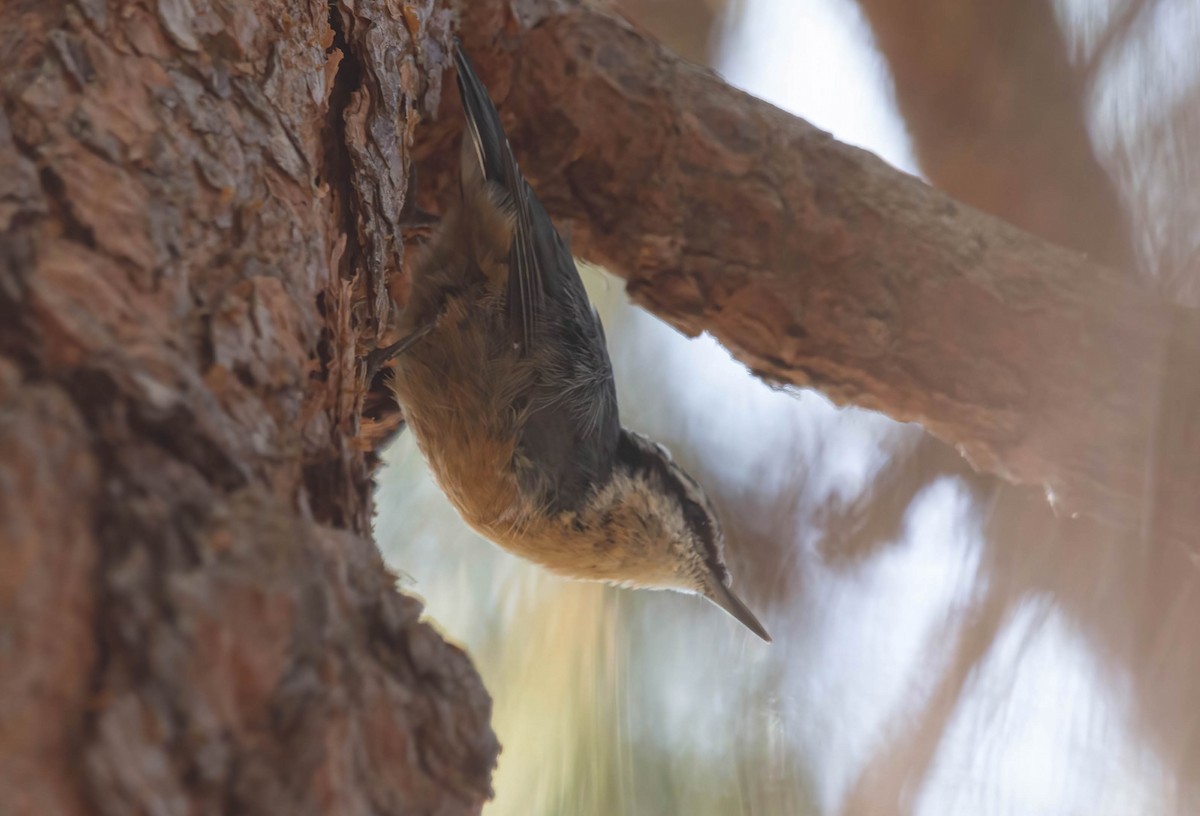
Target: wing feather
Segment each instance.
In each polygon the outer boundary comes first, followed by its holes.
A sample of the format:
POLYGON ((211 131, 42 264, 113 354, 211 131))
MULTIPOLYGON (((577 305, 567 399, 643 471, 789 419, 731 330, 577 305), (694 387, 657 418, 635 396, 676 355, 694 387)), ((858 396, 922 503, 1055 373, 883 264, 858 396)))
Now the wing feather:
POLYGON ((595 487, 609 478, 615 458, 620 426, 611 365, 599 316, 592 308, 570 250, 520 171, 491 98, 460 47, 455 52, 459 85, 473 150, 464 152, 464 161, 478 161, 478 168, 464 166, 464 179, 482 180, 488 187, 488 198, 512 218, 513 230, 509 252, 505 310, 509 334, 532 371, 531 385, 515 399, 514 406, 521 417, 516 461, 521 488, 551 510, 570 510, 579 507, 595 487))
POLYGON ((501 206, 510 211, 514 219, 513 241, 509 251, 509 279, 507 291, 507 305, 510 328, 523 353, 530 353, 536 340, 537 328, 546 301, 546 250, 537 244, 547 242, 546 227, 550 223, 543 213, 535 212, 531 202, 535 200, 532 191, 522 175, 490 96, 461 48, 456 48, 455 55, 459 88, 467 118, 469 134, 485 180, 496 188, 501 206), (538 223, 538 214, 545 218, 546 225, 538 223))

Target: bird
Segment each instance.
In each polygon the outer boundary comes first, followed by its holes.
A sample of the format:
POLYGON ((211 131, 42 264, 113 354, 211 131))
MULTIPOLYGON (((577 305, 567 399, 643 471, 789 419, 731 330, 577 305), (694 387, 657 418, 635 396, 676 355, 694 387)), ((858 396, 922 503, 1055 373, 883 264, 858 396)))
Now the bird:
POLYGON ((465 125, 460 152, 460 193, 412 266, 409 296, 393 327, 400 339, 368 356, 368 379, 383 361, 393 361, 390 386, 407 424, 444 493, 470 527, 502 548, 567 578, 605 582, 627 588, 666 589, 701 595, 767 642, 772 638, 732 588, 718 515, 706 493, 663 446, 621 424, 613 373, 602 322, 589 300, 570 249, 521 172, 494 103, 458 42, 453 49, 465 125))

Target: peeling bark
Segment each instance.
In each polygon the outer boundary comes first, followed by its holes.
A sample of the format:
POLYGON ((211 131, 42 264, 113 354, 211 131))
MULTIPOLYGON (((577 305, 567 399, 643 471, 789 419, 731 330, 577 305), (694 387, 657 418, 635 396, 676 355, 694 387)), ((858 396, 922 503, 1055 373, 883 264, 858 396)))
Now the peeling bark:
POLYGON ((403 253, 395 237, 407 186, 406 144, 422 105, 437 104, 449 19, 429 2, 400 9, 384 2, 339 5, 332 18, 325 2, 241 3, 165 0, 145 6, 83 0, 0 5, 0 90, 0 548, 0 810, 7 814, 102 813, 472 813, 487 798, 497 745, 489 725, 490 701, 467 657, 420 620, 421 605, 399 592, 370 539, 370 472, 357 442, 362 395, 355 359, 387 308, 383 282, 403 253))
MULTIPOLYGON (((1171 454, 1179 437, 1160 439, 1160 410, 1171 405, 1185 427, 1197 428, 1196 406, 1175 393, 1179 372, 1193 372, 1200 350, 1187 338, 1195 313, 1174 310, 1126 276, 976 211, 791 116, 726 85, 711 73, 684 63, 596 3, 473 3, 462 24, 465 40, 499 104, 520 160, 550 210, 571 234, 576 252, 626 277, 631 297, 688 334, 709 331, 767 381, 818 388, 840 404, 855 404, 921 424, 965 454, 976 468, 1012 481, 1041 486, 1063 513, 1086 513, 1127 530, 1191 544, 1194 515, 1185 507, 1200 487, 1200 462, 1171 454)), ((454 178, 446 162, 458 117, 447 114, 417 151, 425 163, 422 195, 434 196, 454 178)))

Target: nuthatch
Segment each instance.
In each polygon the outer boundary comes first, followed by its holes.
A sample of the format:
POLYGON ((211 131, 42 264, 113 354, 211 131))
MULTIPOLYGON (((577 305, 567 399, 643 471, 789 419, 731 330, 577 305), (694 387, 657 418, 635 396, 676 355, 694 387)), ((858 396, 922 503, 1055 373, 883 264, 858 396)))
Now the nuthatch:
POLYGON ((392 387, 406 420, 443 490, 470 526, 501 547, 564 576, 631 587, 664 588, 703 595, 767 642, 770 635, 729 587, 730 576, 723 560, 723 537, 713 506, 698 483, 674 462, 665 448, 621 426, 611 365, 599 316, 591 305, 569 249, 520 171, 490 97, 460 48, 455 51, 458 85, 467 124, 461 148, 461 199, 447 215, 412 271, 410 297, 397 326, 401 340, 372 354, 372 363, 396 356, 392 387))

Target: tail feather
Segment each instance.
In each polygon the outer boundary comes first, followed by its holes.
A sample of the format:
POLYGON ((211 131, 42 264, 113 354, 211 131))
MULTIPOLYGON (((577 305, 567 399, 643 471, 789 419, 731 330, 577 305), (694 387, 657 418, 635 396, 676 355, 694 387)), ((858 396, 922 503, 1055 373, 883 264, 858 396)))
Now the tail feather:
POLYGON ((461 47, 456 45, 454 54, 457 71, 457 80, 462 102, 466 115, 469 134, 486 180, 502 185, 511 195, 511 180, 507 171, 510 166, 516 167, 497 111, 485 87, 477 75, 461 47))
POLYGON ((546 276, 554 273, 553 267, 562 262, 562 241, 521 173, 504 131, 494 103, 460 46, 455 49, 458 84, 475 155, 480 163, 484 178, 493 188, 495 202, 507 210, 514 218, 514 230, 509 255, 509 276, 507 300, 508 319, 516 341, 526 353, 531 347, 545 298, 546 276))

